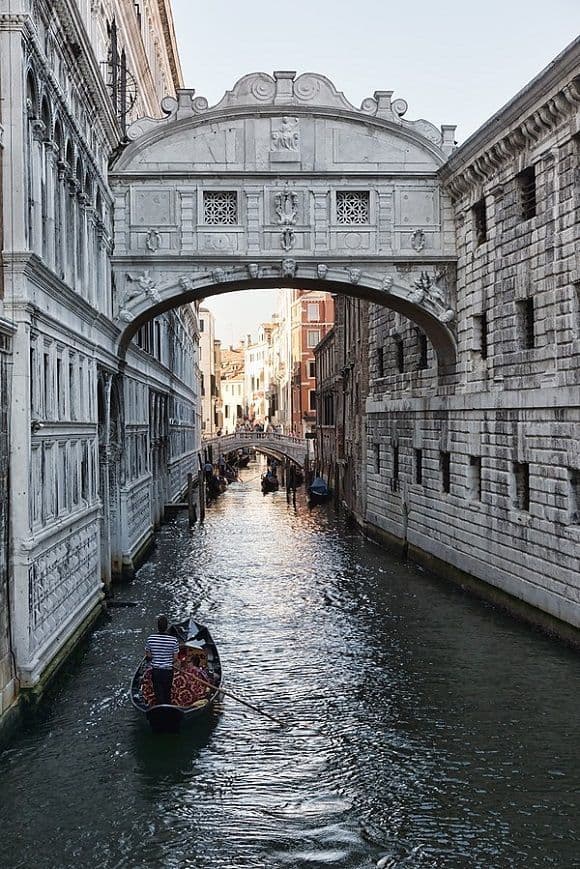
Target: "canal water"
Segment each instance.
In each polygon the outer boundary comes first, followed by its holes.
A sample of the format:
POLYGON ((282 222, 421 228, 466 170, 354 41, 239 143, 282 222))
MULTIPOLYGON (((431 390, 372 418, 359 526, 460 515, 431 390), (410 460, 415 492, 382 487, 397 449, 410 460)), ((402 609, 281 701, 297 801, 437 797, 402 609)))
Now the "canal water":
POLYGON ((374 866, 488 869, 579 866, 580 738, 578 724, 580 677, 578 655, 366 542, 330 508, 288 507, 284 492, 262 496, 255 465, 209 511, 205 525, 189 531, 183 516, 171 521, 159 533, 155 551, 132 584, 119 588, 116 596, 137 605, 113 609, 84 646, 37 719, 0 755, 0 867, 29 869, 95 867, 166 867, 170 869, 369 869, 374 866), (128 703, 127 688, 145 639, 160 610, 178 618, 192 612, 208 622, 220 647, 227 686, 286 721, 284 729, 227 698, 219 712, 196 731, 174 736, 153 736, 128 703))

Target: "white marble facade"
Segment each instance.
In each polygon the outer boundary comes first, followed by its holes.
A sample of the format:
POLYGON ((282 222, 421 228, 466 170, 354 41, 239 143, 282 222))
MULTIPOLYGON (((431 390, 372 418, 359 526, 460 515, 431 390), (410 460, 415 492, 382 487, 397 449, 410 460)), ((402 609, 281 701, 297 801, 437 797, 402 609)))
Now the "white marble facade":
POLYGON ((125 356, 121 374, 117 349, 119 331, 113 321, 113 287, 110 264, 113 241, 113 201, 108 178, 108 162, 132 116, 152 111, 182 82, 168 21, 168 3, 143 2, 138 16, 134 5, 104 0, 99 4, 34 0, 0 0, 0 68, 3 243, 0 288, 0 386, 3 412, 0 428, 0 485, 6 486, 5 464, 9 425, 10 524, 2 509, 0 521, 0 720, 16 698, 16 688, 39 690, 68 647, 100 611, 105 588, 115 575, 131 571, 148 545, 165 505, 183 491, 188 471, 196 469, 200 441, 198 319, 194 305, 162 313, 143 326, 125 356), (111 57, 113 33, 120 67, 126 67, 131 90, 122 106, 111 101, 111 57), (130 72, 137 68, 143 71, 141 80, 130 72))
MULTIPOLYGON (((572 445, 577 402, 573 349, 550 355, 548 339, 516 369, 506 364, 509 341, 494 362, 481 365, 482 317, 496 267, 494 235, 516 198, 514 179, 533 162, 547 197, 554 197, 556 181, 577 161, 577 87, 573 83, 537 107, 537 119, 506 119, 512 139, 469 143, 454 155, 454 129, 406 119, 406 101, 379 90, 356 108, 324 76, 281 72, 246 75, 214 106, 182 85, 167 0, 135 4, 105 0, 0 0, 0 64, 2 192, 5 219, 0 310, 0 389, 11 389, 10 412, 0 424, 0 466, 9 444, 11 539, 6 541, 6 514, 0 514, 0 715, 14 700, 15 687, 38 689, 67 647, 98 613, 106 584, 133 567, 148 545, 166 503, 178 496, 198 461, 201 427, 198 305, 201 298, 218 292, 257 287, 292 287, 340 293, 372 302, 369 335, 368 452, 364 496, 366 524, 451 563, 456 539, 444 529, 464 522, 465 506, 454 499, 464 476, 474 492, 487 492, 483 428, 491 440, 511 425, 512 470, 534 461, 525 442, 525 423, 552 401, 546 384, 562 386, 553 424, 567 422, 572 445), (539 389, 506 410, 488 387, 507 378, 517 392, 528 375, 539 389), (445 499, 438 494, 441 455, 460 443, 468 446, 447 470, 445 499), (473 220, 480 241, 489 217, 488 249, 475 245, 463 228, 473 220), (425 489, 412 489, 418 455, 425 456, 425 489), (414 376, 404 377, 408 338, 418 359, 414 376), (481 419, 486 400, 497 410, 495 434, 481 419), (113 81, 120 69, 127 70, 128 87, 121 100, 113 81), (387 484, 383 474, 397 455, 397 486, 387 484), (378 374, 379 343, 388 343, 378 374), (406 509, 413 493, 415 517, 406 509)), ((501 329, 519 316, 524 333, 532 315, 527 300, 532 271, 523 252, 504 281, 515 308, 497 307, 501 329)), ((580 499, 577 457, 570 445, 566 467, 545 501, 543 521, 562 508, 563 489, 580 499)), ((566 252, 567 274, 574 275, 573 229, 567 224, 557 247, 555 217, 530 240, 539 247, 566 252)), ((567 564, 552 577, 554 594, 529 598, 539 606, 560 599, 562 618, 572 610, 560 591, 570 578, 567 564)), ((539 546, 543 526, 520 511, 514 520, 527 530, 512 537, 539 546)), ((576 531, 567 529, 562 553, 577 552, 576 531)), ((569 312, 563 308, 546 319, 559 329, 569 312)), ((516 231, 508 256, 528 239, 516 231)), ((555 276, 544 275, 547 306, 555 276)), ((521 500, 522 478, 511 497, 521 500)), ((530 186, 525 170, 517 184, 530 186)))

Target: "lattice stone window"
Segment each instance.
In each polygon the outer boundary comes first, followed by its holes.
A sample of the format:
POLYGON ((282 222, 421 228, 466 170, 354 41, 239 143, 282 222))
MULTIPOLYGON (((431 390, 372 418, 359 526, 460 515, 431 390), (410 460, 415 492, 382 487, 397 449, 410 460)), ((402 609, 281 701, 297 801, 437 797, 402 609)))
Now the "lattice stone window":
POLYGON ((238 222, 238 204, 237 193, 234 191, 204 191, 203 197, 204 213, 204 223, 207 225, 236 225, 238 222))
POLYGON ((370 199, 368 191, 337 191, 336 196, 336 211, 337 223, 342 225, 365 224, 370 224, 370 199))

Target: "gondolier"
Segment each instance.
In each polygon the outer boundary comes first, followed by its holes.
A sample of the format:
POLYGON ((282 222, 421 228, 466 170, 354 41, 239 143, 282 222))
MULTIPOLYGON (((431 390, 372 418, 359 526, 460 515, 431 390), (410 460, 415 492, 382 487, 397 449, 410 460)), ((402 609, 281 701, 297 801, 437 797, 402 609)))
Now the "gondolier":
POLYGON ((178 659, 179 645, 177 639, 167 633, 168 627, 168 621, 166 615, 160 615, 157 620, 158 633, 150 635, 146 644, 145 655, 152 668, 152 681, 157 703, 161 705, 171 703, 171 691, 173 680, 174 665, 178 659))

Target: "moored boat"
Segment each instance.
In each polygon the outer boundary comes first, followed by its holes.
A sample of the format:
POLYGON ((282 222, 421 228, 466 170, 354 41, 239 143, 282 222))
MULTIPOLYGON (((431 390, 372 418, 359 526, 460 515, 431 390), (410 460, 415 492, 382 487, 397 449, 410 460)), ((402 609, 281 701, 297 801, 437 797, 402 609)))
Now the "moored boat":
POLYGON ((168 632, 177 637, 180 647, 180 668, 174 672, 170 704, 157 704, 153 687, 149 662, 143 657, 133 677, 130 689, 130 698, 134 707, 145 716, 154 732, 178 732, 184 722, 191 721, 210 712, 219 696, 222 677, 221 665, 218 651, 208 628, 190 617, 171 626, 168 632), (194 676, 201 676, 212 688, 206 687, 194 676), (197 665, 191 662, 192 657, 197 659, 197 665))
POLYGON ((308 488, 309 497, 311 504, 317 504, 327 501, 331 493, 327 483, 320 477, 315 477, 308 488))
POLYGON ((261 480, 261 484, 262 492, 264 493, 276 491, 279 489, 279 481, 276 475, 269 472, 263 476, 261 480))

